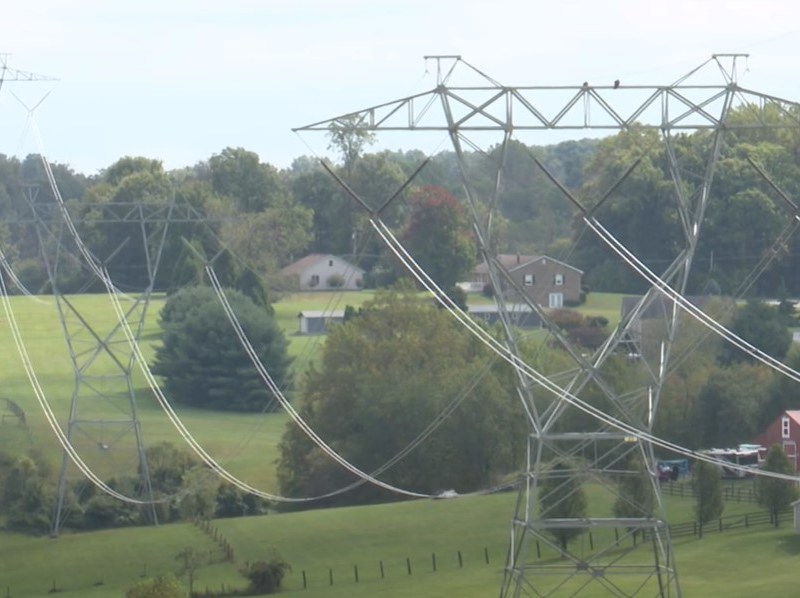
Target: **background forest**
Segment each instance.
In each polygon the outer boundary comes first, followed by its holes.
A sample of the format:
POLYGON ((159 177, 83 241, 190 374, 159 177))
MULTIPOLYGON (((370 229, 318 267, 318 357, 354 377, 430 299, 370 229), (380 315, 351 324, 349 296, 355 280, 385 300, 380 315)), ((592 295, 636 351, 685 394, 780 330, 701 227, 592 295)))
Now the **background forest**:
MULTIPOLYGON (((166 172, 160 161, 145 157, 123 157, 93 177, 78 173, 63 164, 53 164, 54 178, 81 232, 101 261, 106 259, 114 279, 133 289, 143 286, 144 268, 133 243, 118 247, 127 234, 124 224, 109 226, 91 220, 106 209, 120 214, 135 200, 155 205, 191 206, 195 217, 172 225, 173 234, 162 255, 157 284, 159 291, 179 287, 197 276, 198 262, 190 247, 212 256, 224 245, 274 290, 282 288, 277 271, 308 253, 331 253, 352 261, 367 271, 367 287, 383 286, 394 281, 397 269, 371 231, 363 211, 315 158, 299 156, 286 171, 261 162, 258 155, 243 148, 228 148, 191 167, 166 172)), ((646 285, 580 224, 569 201, 533 162, 533 155, 609 229, 656 272, 668 266, 680 244, 680 225, 674 205, 673 176, 656 131, 633 128, 605 139, 569 141, 545 147, 530 147, 512 140, 503 159, 505 166, 494 224, 496 253, 545 254, 580 268, 589 290, 632 293, 642 291, 646 285), (637 160, 637 164, 610 200, 596 206, 601 195, 637 160)), ((748 292, 753 295, 778 298, 800 295, 800 239, 789 235, 781 246, 773 246, 791 218, 791 210, 779 194, 797 199, 800 182, 800 134, 794 129, 760 128, 727 134, 716 168, 701 239, 696 251, 689 293, 736 294, 738 285, 769 250, 775 254, 748 292)), ((413 220, 413 197, 426 187, 464 202, 463 184, 455 154, 445 151, 430 157, 418 151, 369 153, 370 137, 333 131, 330 145, 342 157, 335 169, 349 188, 372 205, 379 205, 394 195, 427 158, 428 162, 381 216, 395 230, 408 233, 413 220)), ((46 290, 47 275, 32 223, 32 209, 43 215, 55 200, 39 156, 31 155, 21 161, 0 155, 0 236, 7 257, 31 291, 46 290)), ((498 151, 466 153, 475 197, 488 201, 495 187, 498 151)), ((679 175, 691 185, 702 175, 709 137, 701 131, 676 138, 680 162, 696 166, 679 175)), ((66 259, 57 273, 62 293, 81 290, 85 280, 66 259)), ((465 279, 477 257, 449 265, 465 279)), ((769 112, 760 115, 761 120, 776 125, 786 116, 769 112)), ((752 119, 751 110, 731 114, 733 119, 752 119)), ((225 273, 226 265, 217 263, 218 272, 225 273)))

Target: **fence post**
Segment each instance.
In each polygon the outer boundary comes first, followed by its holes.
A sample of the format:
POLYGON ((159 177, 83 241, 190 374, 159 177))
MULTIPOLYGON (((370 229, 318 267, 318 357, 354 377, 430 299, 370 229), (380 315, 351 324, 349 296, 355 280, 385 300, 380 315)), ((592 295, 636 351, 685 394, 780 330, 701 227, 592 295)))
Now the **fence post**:
POLYGON ((384 579, 385 577, 384 564, 382 560, 379 561, 380 569, 381 579, 384 579))
POLYGON ((433 552, 432 555, 432 568, 433 572, 437 572, 436 557, 435 552, 433 552))
POLYGON ((406 559, 407 567, 407 569, 408 575, 412 575, 412 571, 410 558, 408 556, 406 559))
POLYGON ((462 554, 460 550, 458 551, 457 551, 459 566, 459 568, 463 568, 463 563, 462 554))
POLYGON ((489 564, 489 556, 488 547, 485 547, 484 550, 485 556, 485 560, 486 564, 489 564))
POLYGON ((536 542, 536 546, 537 558, 541 558, 541 552, 539 540, 537 538, 536 542))
POLYGON ((590 531, 588 535, 589 537, 589 539, 590 549, 594 549, 592 532, 590 531))
POLYGON ((333 584, 333 573, 332 568, 329 568, 329 585, 332 586, 333 584))
POLYGON ((355 582, 358 583, 359 581, 358 568, 357 564, 354 564, 354 574, 355 582))
POLYGON ((306 589, 307 589, 307 582, 306 571, 304 570, 302 570, 302 574, 303 588, 306 589))

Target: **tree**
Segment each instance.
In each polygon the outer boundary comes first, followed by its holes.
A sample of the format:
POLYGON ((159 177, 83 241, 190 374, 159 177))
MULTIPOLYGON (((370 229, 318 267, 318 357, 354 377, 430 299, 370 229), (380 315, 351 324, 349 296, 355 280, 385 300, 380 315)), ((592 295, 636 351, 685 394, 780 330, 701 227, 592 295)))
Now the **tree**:
POLYGON ((734 446, 760 433, 759 416, 767 402, 773 374, 769 369, 761 365, 743 363, 739 365, 712 369, 701 389, 690 415, 692 434, 690 444, 695 448, 718 446, 734 446))
MULTIPOLYGON (((468 491, 481 488, 512 467, 512 447, 515 440, 524 438, 524 422, 511 389, 503 383, 505 370, 492 365, 485 348, 447 314, 410 290, 383 291, 362 307, 358 316, 333 329, 326 340, 320 369, 309 370, 301 391, 300 415, 338 453, 364 471, 373 471, 409 445, 434 419, 443 419, 421 446, 380 476, 389 484, 430 494, 446 489, 468 491), (442 412, 453 411, 445 420, 442 412)), ((355 479, 313 444, 298 427, 291 423, 281 440, 278 476, 282 492, 291 496, 309 496, 327 493, 352 483, 355 479)), ((324 504, 351 504, 382 501, 396 497, 367 483, 343 495, 330 498, 324 504)))
POLYGON ((198 550, 192 546, 185 546, 180 552, 175 555, 175 559, 179 562, 179 568, 177 574, 179 577, 188 576, 189 596, 193 596, 193 590, 195 573, 205 561, 203 554, 198 550))
MULTIPOLYGON (((769 390, 769 399, 761 413, 761 429, 763 429, 785 410, 796 409, 800 408, 800 382, 783 375, 775 377, 774 383, 769 390)), ((794 370, 800 369, 800 345, 793 343, 792 347, 787 354, 785 363, 794 370)))
POLYGON ((465 210, 455 197, 443 188, 429 186, 423 188, 412 196, 410 219, 401 237, 410 254, 426 273, 444 290, 452 289, 456 283, 465 279, 476 261, 476 248, 465 210))
POLYGON ((50 527, 50 513, 56 493, 48 483, 49 472, 46 462, 38 455, 33 453, 17 458, 11 465, 2 482, 0 493, 0 503, 6 515, 6 526, 11 529, 39 534, 48 531, 50 527))
MULTIPOLYGON (((792 337, 791 333, 788 329, 784 318, 775 307, 771 307, 762 301, 750 299, 745 306, 738 311, 731 325, 731 330, 746 341, 778 360, 783 360, 791 345, 792 337)), ((750 356, 727 342, 723 347, 719 359, 724 364, 744 362, 754 362, 755 358, 750 356)))
POLYGON ((273 552, 271 556, 266 560, 257 561, 250 563, 240 571, 250 581, 247 591, 252 594, 269 594, 277 592, 280 588, 283 579, 286 573, 291 571, 291 567, 289 563, 282 558, 277 552, 273 552))
MULTIPOLYGON (((614 516, 620 518, 637 518, 652 517, 654 502, 654 495, 652 477, 645 466, 641 456, 635 454, 628 459, 627 472, 621 476, 618 482, 618 492, 613 508, 614 516)), ((633 529, 634 539, 639 530, 635 528, 633 529)))
MULTIPOLYGON (((781 479, 764 475, 759 475, 756 481, 756 496, 759 504, 768 510, 776 528, 779 524, 779 514, 790 506, 793 501, 797 499, 798 492, 795 483, 789 479, 781 479)), ((781 445, 776 444, 769 448, 763 468, 765 471, 788 475, 794 475, 794 470, 781 445)))
POLYGON ((236 148, 226 147, 222 152, 211 157, 209 164, 213 189, 216 194, 232 199, 240 211, 251 213, 260 212, 285 196, 286 191, 277 171, 273 166, 261 163, 258 154, 240 147, 236 148))
POLYGON ((329 149, 337 150, 341 155, 345 172, 348 179, 352 173, 354 165, 363 151, 364 147, 374 142, 374 135, 357 115, 339 118, 328 126, 330 140, 329 149))
POLYGON ((183 519, 208 519, 214 516, 216 509, 216 501, 220 484, 219 477, 204 465, 198 465, 189 470, 184 474, 182 488, 184 492, 180 502, 180 511, 183 519))
MULTIPOLYGON (((664 168, 663 152, 658 150, 659 145, 658 132, 634 126, 615 135, 598 141, 585 170, 585 178, 579 194, 600 222, 634 254, 641 257, 647 265, 659 270, 662 264, 671 262, 675 256, 675 248, 680 245, 681 233, 674 198, 674 186, 664 168), (596 205, 638 159, 637 166, 602 204, 596 205)), ((583 222, 576 218, 573 236, 577 244, 573 263, 586 272, 584 280, 594 291, 641 292, 646 286, 642 279, 625 264, 595 234, 586 234, 583 222)))
MULTIPOLYGON (((577 464, 561 459, 555 459, 541 478, 538 492, 541 519, 574 519, 586 517, 588 511, 586 495, 576 476, 577 464)), ((562 553, 566 553, 569 541, 583 533, 583 529, 576 527, 555 527, 548 530, 562 548, 562 553)))
POLYGON ((694 509, 696 520, 700 526, 702 534, 702 525, 720 517, 724 509, 722 497, 721 476, 721 471, 719 467, 713 464, 700 460, 693 465, 692 478, 695 495, 695 504, 694 509))
MULTIPOLYGON (((271 393, 266 387, 236 335, 213 290, 205 287, 195 287, 182 290, 169 297, 161 313, 162 345, 157 348, 152 371, 163 378, 166 390, 175 401, 198 407, 234 411, 256 411, 276 408, 271 393)), ((278 386, 285 389, 290 381, 289 365, 291 361, 287 353, 287 342, 269 309, 260 308, 239 292, 228 290, 226 295, 231 306, 256 353, 278 386)))

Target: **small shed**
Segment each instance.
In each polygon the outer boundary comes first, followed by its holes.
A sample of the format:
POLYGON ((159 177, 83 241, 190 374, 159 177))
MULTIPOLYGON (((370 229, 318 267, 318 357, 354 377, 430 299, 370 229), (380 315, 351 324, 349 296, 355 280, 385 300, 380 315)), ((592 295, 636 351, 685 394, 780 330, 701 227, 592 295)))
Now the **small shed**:
POLYGON ((299 326, 299 334, 303 335, 326 334, 330 324, 342 323, 344 320, 344 310, 330 310, 326 311, 310 310, 303 310, 298 314, 299 326))

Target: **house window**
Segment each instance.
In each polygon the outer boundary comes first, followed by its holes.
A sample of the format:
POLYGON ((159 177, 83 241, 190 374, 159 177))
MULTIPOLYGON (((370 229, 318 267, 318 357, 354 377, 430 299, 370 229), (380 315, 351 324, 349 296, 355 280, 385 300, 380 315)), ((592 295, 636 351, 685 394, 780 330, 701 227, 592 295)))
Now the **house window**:
POLYGON ((558 309, 563 307, 563 293, 550 293, 548 299, 548 308, 554 308, 558 309))
POLYGON ((524 274, 524 277, 523 282, 524 286, 533 286, 535 283, 535 276, 532 274, 524 274))
POLYGON ((554 280, 554 284, 557 286, 562 286, 564 283, 564 275, 559 273, 560 274, 555 274, 554 280))
POLYGON ((785 416, 781 418, 781 438, 786 439, 790 438, 790 418, 785 416))
POLYGON ((320 280, 319 275, 313 274, 315 275, 311 275, 309 283, 310 288, 311 287, 315 287, 319 285, 320 280))

